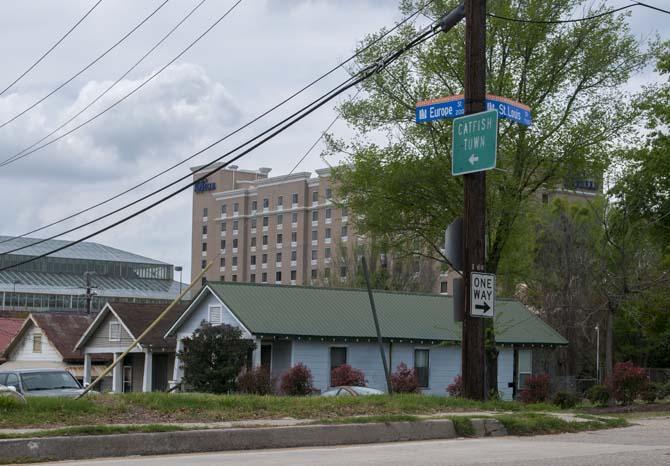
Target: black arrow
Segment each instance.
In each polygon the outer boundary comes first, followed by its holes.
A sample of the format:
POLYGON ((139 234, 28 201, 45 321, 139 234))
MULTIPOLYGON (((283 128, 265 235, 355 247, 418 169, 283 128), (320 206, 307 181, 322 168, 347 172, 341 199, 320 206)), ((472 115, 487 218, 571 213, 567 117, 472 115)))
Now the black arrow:
POLYGON ((489 311, 492 308, 488 305, 489 304, 485 302, 482 306, 482 304, 479 304, 475 305, 475 309, 479 310, 483 310, 485 313, 489 311))

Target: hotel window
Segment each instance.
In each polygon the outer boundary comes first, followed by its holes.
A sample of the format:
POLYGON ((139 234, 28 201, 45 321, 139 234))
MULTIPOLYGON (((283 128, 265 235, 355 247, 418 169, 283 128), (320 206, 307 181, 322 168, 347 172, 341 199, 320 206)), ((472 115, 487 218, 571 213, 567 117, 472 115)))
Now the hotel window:
POLYGON ((255 200, 253 201, 252 201, 251 205, 251 209, 252 211, 256 211, 257 209, 257 201, 255 200))
POLYGON ((261 277, 262 283, 266 283, 267 281, 267 273, 265 272, 263 272, 261 277))
POLYGON ((210 306, 209 309, 209 313, 208 320, 211 325, 220 325, 222 322, 222 307, 220 306, 210 306))
POLYGON ((298 193, 292 193, 292 202, 293 204, 297 204, 298 202, 298 193))
POLYGON ((112 342, 116 342, 120 341, 121 329, 121 327, 120 322, 116 321, 111 321, 109 325, 109 341, 112 342))
POLYGON ((340 266, 340 277, 345 278, 347 274, 347 268, 346 266, 342 266, 341 268, 340 266))
POLYGON ((251 221, 251 227, 252 229, 256 229, 257 227, 257 220, 256 218, 252 218, 251 221))
POLYGON ((206 252, 207 250, 207 243, 205 242, 203 243, 202 244, 202 252, 206 252))
POLYGON ((253 274, 253 272, 250 276, 250 281, 251 283, 255 283, 256 281, 256 274, 253 274))
POLYGON ((267 254, 262 254, 262 263, 265 264, 267 263, 267 254))
POLYGON ((238 213, 239 211, 239 202, 238 204, 237 202, 233 204, 233 211, 234 213, 238 213))
POLYGON ((202 228, 202 234, 205 235, 209 232, 208 231, 207 225, 203 225, 202 228))
POLYGON ((292 223, 297 223, 298 221, 298 215, 295 211, 293 214, 292 212, 292 223))
POLYGON ((236 249, 238 248, 238 240, 239 239, 235 238, 233 240, 233 248, 236 249))
POLYGON ((325 237, 326 239, 330 239, 332 237, 332 233, 331 228, 326 228, 325 231, 325 237))
POLYGON ((317 277, 317 271, 316 269, 312 269, 311 272, 311 277, 312 279, 316 279, 317 277))
POLYGON ((282 244, 283 242, 283 234, 280 233, 276 235, 276 240, 277 244, 282 244))
MULTIPOLYGON (((330 373, 332 377, 332 371, 337 368, 343 365, 347 364, 347 347, 330 347, 330 373)), ((331 379, 330 386, 332 386, 332 378, 331 379)))
POLYGON ((223 282, 225 281, 225 277, 224 275, 220 275, 220 279, 219 281, 223 282))
POLYGON ((268 216, 264 216, 262 222, 263 222, 263 226, 266 227, 269 225, 269 218, 268 216))
POLYGON ((318 191, 313 191, 312 194, 312 202, 318 202, 318 191))
POLYGON ((257 238, 255 236, 251 238, 251 247, 256 247, 257 242, 257 238))
POLYGON ((262 238, 262 243, 263 245, 267 245, 268 243, 268 237, 267 235, 263 235, 262 238))
POLYGON ((325 211, 325 218, 327 219, 331 219, 332 217, 332 209, 330 208, 326 208, 325 211))
POLYGON ((318 239, 318 231, 316 230, 312 230, 312 236, 311 234, 312 241, 317 241, 318 239))
POLYGON ((425 349, 415 349, 414 354, 414 366, 415 372, 419 381, 419 386, 426 389, 429 385, 429 350, 425 349))
POLYGON ((226 204, 222 204, 221 209, 221 214, 224 215, 227 213, 227 206, 226 204))
POLYGON ((318 211, 313 211, 312 214, 312 220, 313 222, 317 222, 318 220, 318 211))
POLYGON ((235 274, 233 275, 232 276, 232 280, 233 282, 237 282, 237 275, 235 274))
POLYGON ((239 229, 239 222, 240 221, 236 220, 234 221, 233 222, 233 230, 235 231, 239 229))
POLYGON ((342 217, 347 217, 348 215, 348 208, 347 206, 343 206, 342 209, 342 217))
POLYGON ((276 262, 278 263, 282 262, 282 254, 283 253, 279 252, 277 253, 276 254, 276 262))
POLYGON ((203 209, 203 217, 208 217, 208 208, 206 207, 204 208, 203 209))
POLYGON ((201 268, 203 269, 205 268, 207 264, 206 260, 202 260, 201 263, 201 268))
POLYGON ((278 196, 277 201, 277 206, 279 207, 283 206, 283 196, 278 196))
POLYGON ((35 353, 41 353, 42 351, 42 335, 40 334, 35 334, 34 333, 32 342, 33 344, 32 352, 35 353))
POLYGON ((325 258, 331 258, 331 248, 325 248, 325 258))
POLYGON ((292 252, 291 250, 291 261, 296 261, 297 259, 297 251, 293 250, 292 252))
POLYGON ((238 256, 233 256, 232 259, 232 266, 234 267, 238 265, 238 256))
POLYGON ((448 293, 448 282, 446 281, 442 281, 440 284, 440 293, 448 293))
POLYGON ((253 256, 250 256, 250 261, 251 265, 256 265, 256 260, 257 260, 255 255, 251 255, 253 256))
POLYGON ((221 257, 220 260, 220 267, 225 267, 226 262, 226 258, 225 257, 221 257))
POLYGON ((278 226, 283 224, 283 214, 279 214, 277 217, 277 224, 278 226))
POLYGON ((297 232, 291 232, 291 242, 297 242, 297 232))
POLYGON ((221 249, 225 250, 226 246, 226 240, 224 239, 220 241, 220 249, 221 249))
POLYGON ((332 197, 332 192, 331 188, 326 188, 325 193, 326 199, 331 199, 332 197))
POLYGON ((222 232, 226 232, 227 226, 226 222, 224 221, 225 222, 221 222, 221 230, 222 232))
POLYGON ((265 209, 269 208, 269 200, 268 198, 264 198, 263 201, 263 208, 265 209))
POLYGON ((318 254, 317 250, 313 249, 312 248, 311 255, 312 260, 317 260, 318 254))
POLYGON ((277 282, 281 282, 282 278, 282 274, 281 271, 277 271, 276 274, 276 280, 277 282))
POLYGON ((325 268, 324 271, 324 276, 326 279, 330 278, 330 268, 325 268))
POLYGON ((349 226, 345 225, 341 227, 341 236, 343 237, 347 237, 348 235, 348 227, 349 226))
POLYGON ((295 281, 297 276, 297 274, 296 270, 291 270, 290 279, 293 281, 295 281))

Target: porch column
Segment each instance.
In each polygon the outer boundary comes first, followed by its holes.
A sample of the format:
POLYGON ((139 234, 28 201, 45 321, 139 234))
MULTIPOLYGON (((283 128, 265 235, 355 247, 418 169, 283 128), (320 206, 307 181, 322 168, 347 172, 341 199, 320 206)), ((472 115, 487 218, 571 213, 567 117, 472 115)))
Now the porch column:
POLYGON ((152 352, 148 349, 144 349, 144 363, 143 382, 143 386, 142 388, 143 392, 152 392, 152 352))
POLYGON ((85 353, 84 356, 83 377, 83 381, 85 386, 91 383, 91 357, 90 353, 85 353))
POLYGON ((181 339, 177 335, 177 340, 175 358, 173 372, 173 376, 172 380, 170 384, 170 388, 181 382, 182 376, 181 365, 181 361, 179 357, 179 352, 183 350, 183 343, 181 339))
POLYGON ((252 356, 252 368, 256 368, 261 366, 261 341, 259 338, 255 338, 254 341, 256 345, 256 347, 253 351, 252 356))
MULTIPOLYGON (((122 368, 122 363, 118 363, 113 369, 112 392, 117 393, 123 393, 122 368)), ((114 362, 120 357, 122 353, 114 353, 114 362)))

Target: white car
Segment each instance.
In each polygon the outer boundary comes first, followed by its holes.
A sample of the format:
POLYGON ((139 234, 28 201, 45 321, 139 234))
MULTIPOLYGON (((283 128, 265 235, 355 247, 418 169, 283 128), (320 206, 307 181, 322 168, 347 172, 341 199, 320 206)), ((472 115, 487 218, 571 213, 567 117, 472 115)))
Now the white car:
POLYGON ((382 391, 377 389, 367 387, 353 386, 340 386, 329 390, 322 393, 321 396, 329 397, 338 396, 357 396, 378 395, 382 395, 386 393, 382 391))
POLYGON ((19 369, 15 370, 5 371, 0 372, 0 383, 24 397, 36 396, 55 397, 68 397, 72 398, 81 394, 84 390, 77 380, 66 370, 58 369, 19 369))

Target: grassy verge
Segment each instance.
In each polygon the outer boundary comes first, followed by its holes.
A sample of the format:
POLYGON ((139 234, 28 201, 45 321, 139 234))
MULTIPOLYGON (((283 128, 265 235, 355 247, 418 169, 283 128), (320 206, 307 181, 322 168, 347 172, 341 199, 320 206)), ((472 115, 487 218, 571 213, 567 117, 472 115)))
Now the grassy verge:
POLYGON ((504 415, 499 415, 495 416, 505 427, 509 434, 522 436, 533 435, 577 432, 588 431, 628 426, 629 424, 624 418, 606 418, 588 417, 586 422, 568 421, 549 415, 530 413, 522 413, 524 414, 504 415))
POLYGON ((169 432, 187 430, 189 428, 178 425, 154 424, 143 424, 141 425, 126 425, 122 426, 106 425, 96 425, 69 427, 39 431, 27 433, 0 433, 0 439, 35 438, 62 436, 97 435, 137 433, 169 432))
POLYGON ((537 411, 557 411, 557 407, 545 404, 525 405, 515 402, 498 401, 482 402, 450 397, 419 395, 409 395, 350 397, 290 397, 192 394, 133 393, 121 395, 106 395, 78 400, 53 398, 30 398, 26 404, 20 404, 6 398, 0 398, 0 428, 37 427, 62 427, 76 425, 115 424, 236 421, 250 419, 269 419, 287 417, 302 419, 329 419, 358 416, 415 415, 426 415, 449 412, 482 411, 530 412, 537 411))

